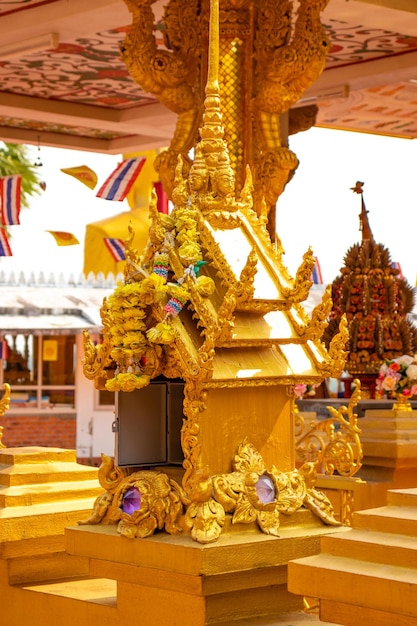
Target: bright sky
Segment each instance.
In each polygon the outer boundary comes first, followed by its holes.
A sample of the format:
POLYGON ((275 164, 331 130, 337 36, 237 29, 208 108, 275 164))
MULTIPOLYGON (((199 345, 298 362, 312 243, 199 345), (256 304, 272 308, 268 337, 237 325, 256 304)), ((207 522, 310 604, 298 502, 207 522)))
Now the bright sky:
MULTIPOLYGON (((278 202, 277 229, 285 250, 285 262, 291 273, 295 273, 302 260, 303 253, 311 246, 320 263, 325 282, 331 282, 340 271, 346 251, 362 237, 359 229, 360 197, 349 189, 359 180, 364 182, 364 198, 375 240, 385 245, 391 252, 392 260, 400 263, 406 278, 414 287, 417 274, 416 232, 417 228, 417 177, 415 173, 417 158, 417 143, 409 140, 313 128, 290 138, 290 146, 300 160, 300 166, 278 202)), ((31 209, 21 211, 21 225, 10 227, 13 257, 0 257, 0 269, 7 274, 32 271, 37 275, 41 270, 46 274, 63 272, 67 276, 72 273, 77 278, 83 268, 83 242, 86 225, 127 210, 127 202, 112 202, 96 198, 95 193, 122 157, 45 148, 41 148, 41 159, 44 165, 39 171, 47 186, 46 191, 31 201, 31 209), (86 164, 98 174, 98 184, 94 192, 74 178, 61 172, 60 168, 86 164), (52 236, 44 230, 71 231, 81 243, 77 246, 58 247, 52 236)), ((38 153, 33 149, 34 161, 38 153)))
POLYGON ((324 129, 314 128, 290 137, 290 146, 301 162, 293 179, 287 186, 278 203, 277 220, 277 231, 284 246, 286 263, 293 275, 301 262, 303 253, 311 246, 320 263, 324 282, 331 282, 340 271, 346 251, 354 244, 361 241, 358 218, 361 208, 360 196, 349 189, 358 181, 364 182, 364 199, 372 231, 376 242, 384 245, 390 250, 392 260, 400 263, 405 276, 412 286, 416 285, 417 265, 416 233, 417 229, 417 142, 410 140, 324 129))
MULTIPOLYGON (((77 280, 83 269, 83 245, 86 225, 119 213, 128 209, 127 201, 121 202, 112 202, 94 197, 101 185, 121 160, 121 156, 105 155, 92 153, 41 147, 40 156, 43 165, 38 170, 40 177, 46 184, 46 190, 30 200, 30 209, 21 209, 19 225, 9 227, 11 235, 10 242, 13 257, 0 257, 0 271, 4 271, 7 276, 13 271, 17 275, 23 270, 27 276, 32 271, 36 277, 42 271, 47 279, 53 272, 57 277, 60 272, 69 277, 72 273, 77 280), (94 191, 71 176, 61 172, 60 168, 74 167, 86 164, 97 173, 98 182, 94 191), (79 241, 81 245, 65 246, 58 246, 50 233, 45 230, 66 231, 72 233, 79 241)), ((37 149, 33 148, 34 162, 37 156, 37 149)))

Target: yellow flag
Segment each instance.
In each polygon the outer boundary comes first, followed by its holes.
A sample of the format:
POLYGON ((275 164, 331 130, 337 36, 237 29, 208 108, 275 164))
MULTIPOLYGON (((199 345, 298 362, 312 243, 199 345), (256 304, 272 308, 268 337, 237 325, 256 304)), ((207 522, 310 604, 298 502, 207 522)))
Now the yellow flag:
POLYGON ((61 168, 61 171, 66 174, 70 175, 74 177, 78 180, 83 183, 91 189, 94 189, 97 183, 98 178, 96 173, 92 169, 85 165, 69 168, 61 168))
POLYGON ((66 246, 80 244, 76 237, 72 234, 67 232, 59 231, 45 231, 50 233, 55 239, 58 246, 66 246))

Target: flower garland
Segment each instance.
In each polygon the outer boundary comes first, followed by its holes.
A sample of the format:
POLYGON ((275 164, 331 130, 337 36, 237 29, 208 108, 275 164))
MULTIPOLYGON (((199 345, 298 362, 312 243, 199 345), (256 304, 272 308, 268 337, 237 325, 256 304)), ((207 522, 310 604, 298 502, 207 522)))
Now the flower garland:
MULTIPOLYGON (((148 256, 146 264, 136 265, 137 272, 130 277, 130 282, 118 286, 106 302, 111 320, 110 335, 112 345, 111 356, 117 365, 113 378, 106 381, 106 388, 111 391, 133 391, 149 384, 150 378, 145 372, 145 355, 151 344, 170 344, 176 339, 176 332, 172 322, 179 314, 191 298, 191 290, 195 290, 203 297, 207 297, 214 292, 214 281, 206 276, 199 276, 199 270, 205 263, 198 240, 197 225, 198 211, 194 208, 188 206, 174 210, 169 221, 161 221, 160 215, 154 215, 154 229, 158 236, 160 248, 155 250, 152 256, 148 256), (145 321, 149 316, 145 308, 166 301, 162 308, 164 315, 164 319, 148 329, 145 321), (175 248, 184 270, 182 276, 177 277, 177 282, 168 282, 171 271, 170 253, 175 248)), ((152 249, 148 245, 147 253, 152 249)))
POLYGON ((411 397, 417 394, 417 362, 416 358, 408 355, 404 355, 391 360, 387 360, 380 368, 376 384, 376 391, 382 396, 387 395, 394 398, 398 393, 407 397, 411 397))

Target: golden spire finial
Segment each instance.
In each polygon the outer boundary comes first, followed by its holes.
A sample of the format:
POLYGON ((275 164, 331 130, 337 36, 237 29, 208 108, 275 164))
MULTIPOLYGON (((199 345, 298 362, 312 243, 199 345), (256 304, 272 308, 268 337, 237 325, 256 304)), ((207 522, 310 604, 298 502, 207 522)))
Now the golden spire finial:
POLYGON ((208 68, 204 105, 203 122, 200 132, 201 140, 195 151, 199 158, 204 160, 209 173, 211 189, 215 197, 222 197, 229 196, 234 189, 234 174, 230 162, 227 146, 224 140, 224 129, 222 125, 222 115, 220 103, 218 71, 219 71, 219 0, 211 0, 210 5, 208 68))
POLYGON ((219 62, 219 0, 211 0, 210 7, 210 28, 209 39, 208 62, 208 69, 206 89, 206 96, 210 93, 217 94, 218 96, 219 88, 218 74, 219 62))
POLYGON ((353 192, 361 195, 361 212, 359 216, 360 222, 360 229, 362 232, 362 241, 369 240, 375 242, 370 226, 368 216, 368 212, 366 209, 363 197, 363 190, 364 182, 357 181, 354 187, 350 188, 353 192))

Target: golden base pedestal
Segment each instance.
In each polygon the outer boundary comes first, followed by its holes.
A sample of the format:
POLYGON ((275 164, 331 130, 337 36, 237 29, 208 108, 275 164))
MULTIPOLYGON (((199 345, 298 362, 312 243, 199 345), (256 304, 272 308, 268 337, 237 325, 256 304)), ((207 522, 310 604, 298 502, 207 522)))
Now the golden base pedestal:
POLYGON ((368 410, 359 422, 364 455, 363 466, 358 475, 365 480, 376 482, 385 483, 387 489, 393 489, 413 487, 417 486, 417 411, 393 410, 368 410))
POLYGON ((69 555, 89 558, 89 573, 93 577, 117 580, 117 596, 114 600, 118 615, 113 623, 121 626, 139 615, 145 624, 196 626, 211 624, 228 624, 243 620, 267 619, 274 620, 287 613, 302 610, 303 599, 287 592, 287 563, 299 555, 315 554, 318 550, 321 536, 331 530, 315 520, 308 511, 301 511, 295 517, 294 526, 284 526, 280 538, 267 536, 250 529, 223 533, 216 543, 204 545, 198 544, 187 535, 157 534, 143 540, 132 540, 119 536, 114 526, 84 526, 66 529, 66 550, 69 555))
POLYGON ((0 568, 1 624, 41 626, 124 626, 129 623, 147 626, 204 626, 210 624, 229 624, 273 626, 317 622, 317 617, 303 612, 303 598, 287 592, 287 568, 289 560, 315 554, 319 551, 320 538, 335 529, 324 525, 307 510, 301 509, 292 516, 282 516, 282 532, 279 538, 262 534, 256 526, 227 524, 217 542, 206 545, 198 544, 188 535, 169 535, 163 532, 144 539, 128 539, 118 534, 115 526, 93 525, 75 525, 89 516, 96 496, 102 491, 96 478, 97 469, 76 464, 74 451, 44 448, 18 448, 0 450, 0 568))

